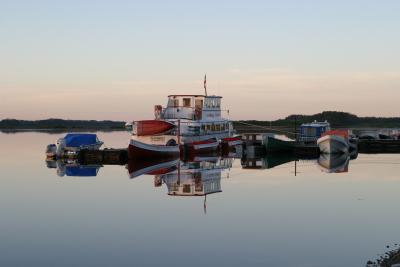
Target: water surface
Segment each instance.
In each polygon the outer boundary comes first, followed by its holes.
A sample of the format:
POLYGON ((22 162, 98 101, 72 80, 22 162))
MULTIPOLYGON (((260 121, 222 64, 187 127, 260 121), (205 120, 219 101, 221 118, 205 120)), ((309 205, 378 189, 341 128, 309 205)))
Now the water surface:
MULTIPOLYGON (((0 134, 0 145, 3 155, 0 164, 0 236, 0 266, 278 266, 365 266, 366 262, 385 250, 388 244, 398 243, 400 239, 400 215, 397 211, 400 198, 400 155, 390 154, 371 155, 359 154, 357 159, 349 161, 347 172, 335 173, 325 173, 315 160, 301 160, 297 162, 292 161, 267 169, 242 169, 240 158, 231 161, 231 167, 220 170, 220 192, 207 195, 206 202, 204 196, 170 196, 166 184, 155 187, 155 175, 143 175, 131 179, 125 166, 106 166, 99 168, 97 176, 88 177, 70 176, 58 176, 55 169, 46 168, 44 152, 45 146, 58 138, 60 134, 30 133, 0 134)), ((109 147, 127 147, 129 136, 126 132, 100 133, 99 137, 109 147)))

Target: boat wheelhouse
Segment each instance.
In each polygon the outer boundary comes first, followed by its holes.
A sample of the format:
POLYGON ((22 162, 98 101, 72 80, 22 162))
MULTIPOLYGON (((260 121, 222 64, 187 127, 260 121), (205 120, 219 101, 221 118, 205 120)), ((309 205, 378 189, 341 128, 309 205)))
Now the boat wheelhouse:
POLYGON ((330 130, 330 125, 327 121, 321 122, 319 122, 315 121, 311 123, 305 123, 301 124, 298 135, 299 136, 298 140, 304 142, 316 142, 318 138, 320 138, 323 133, 330 130))
POLYGON ((180 127, 179 134, 181 137, 183 143, 189 143, 206 140, 213 138, 220 139, 231 136, 233 129, 232 123, 229 120, 222 117, 221 103, 222 97, 220 96, 192 95, 169 95, 167 106, 164 108, 156 105, 155 112, 156 119, 165 120, 171 122, 180 127))

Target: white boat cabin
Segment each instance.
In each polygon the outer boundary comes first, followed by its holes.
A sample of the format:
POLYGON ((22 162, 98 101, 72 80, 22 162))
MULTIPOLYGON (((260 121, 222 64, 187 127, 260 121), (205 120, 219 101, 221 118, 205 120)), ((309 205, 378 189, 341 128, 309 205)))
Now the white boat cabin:
POLYGON ((155 119, 164 120, 176 123, 180 122, 181 136, 221 135, 220 137, 225 137, 230 136, 233 131, 233 126, 229 120, 222 118, 221 113, 221 96, 189 95, 169 95, 167 106, 164 108, 159 105, 155 106, 155 119))
POLYGON ((168 95, 168 101, 167 105, 164 109, 160 106, 155 106, 155 113, 156 119, 162 119, 169 120, 176 119, 197 120, 195 121, 204 120, 217 120, 221 119, 221 96, 190 95, 168 95))

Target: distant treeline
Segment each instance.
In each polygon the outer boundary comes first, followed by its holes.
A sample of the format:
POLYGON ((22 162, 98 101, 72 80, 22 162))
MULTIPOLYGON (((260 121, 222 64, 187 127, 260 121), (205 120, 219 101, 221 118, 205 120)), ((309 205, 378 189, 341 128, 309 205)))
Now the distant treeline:
POLYGON ((21 130, 32 129, 37 130, 52 129, 59 130, 63 129, 68 130, 80 129, 97 130, 113 130, 124 129, 125 122, 121 121, 114 121, 106 120, 102 121, 90 120, 72 120, 54 119, 38 120, 34 121, 24 120, 9 119, 5 119, 0 121, 0 129, 15 130, 21 130))
POLYGON ((333 128, 362 128, 366 127, 377 128, 400 128, 400 117, 359 117, 353 114, 345 112, 331 111, 324 111, 324 112, 312 115, 291 115, 283 119, 273 121, 269 121, 249 120, 237 122, 234 124, 238 126, 242 124, 240 122, 263 126, 282 127, 294 127, 295 121, 298 126, 302 123, 307 123, 315 121, 328 121, 333 128))
MULTIPOLYGON (((312 115, 291 115, 283 119, 272 121, 248 120, 234 121, 234 127, 247 127, 242 123, 270 127, 293 128, 296 121, 296 126, 305 123, 316 121, 328 121, 333 128, 340 128, 344 127, 349 128, 361 128, 365 127, 378 128, 400 128, 400 117, 385 118, 381 117, 359 117, 350 113, 333 111, 324 111, 324 112, 312 115)), ((0 129, 17 130, 24 130, 28 129, 41 130, 51 129, 60 130, 88 129, 89 130, 121 130, 125 128, 125 122, 121 121, 114 121, 106 120, 102 121, 90 120, 73 120, 51 119, 31 121, 25 120, 5 119, 0 121, 0 129)))

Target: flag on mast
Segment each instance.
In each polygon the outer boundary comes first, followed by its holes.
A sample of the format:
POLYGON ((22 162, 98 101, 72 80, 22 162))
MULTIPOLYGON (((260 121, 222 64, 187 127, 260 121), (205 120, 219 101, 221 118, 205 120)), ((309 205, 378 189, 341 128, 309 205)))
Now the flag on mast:
POLYGON ((204 80, 204 84, 205 94, 207 97, 207 88, 206 79, 206 75, 205 73, 204 80))

